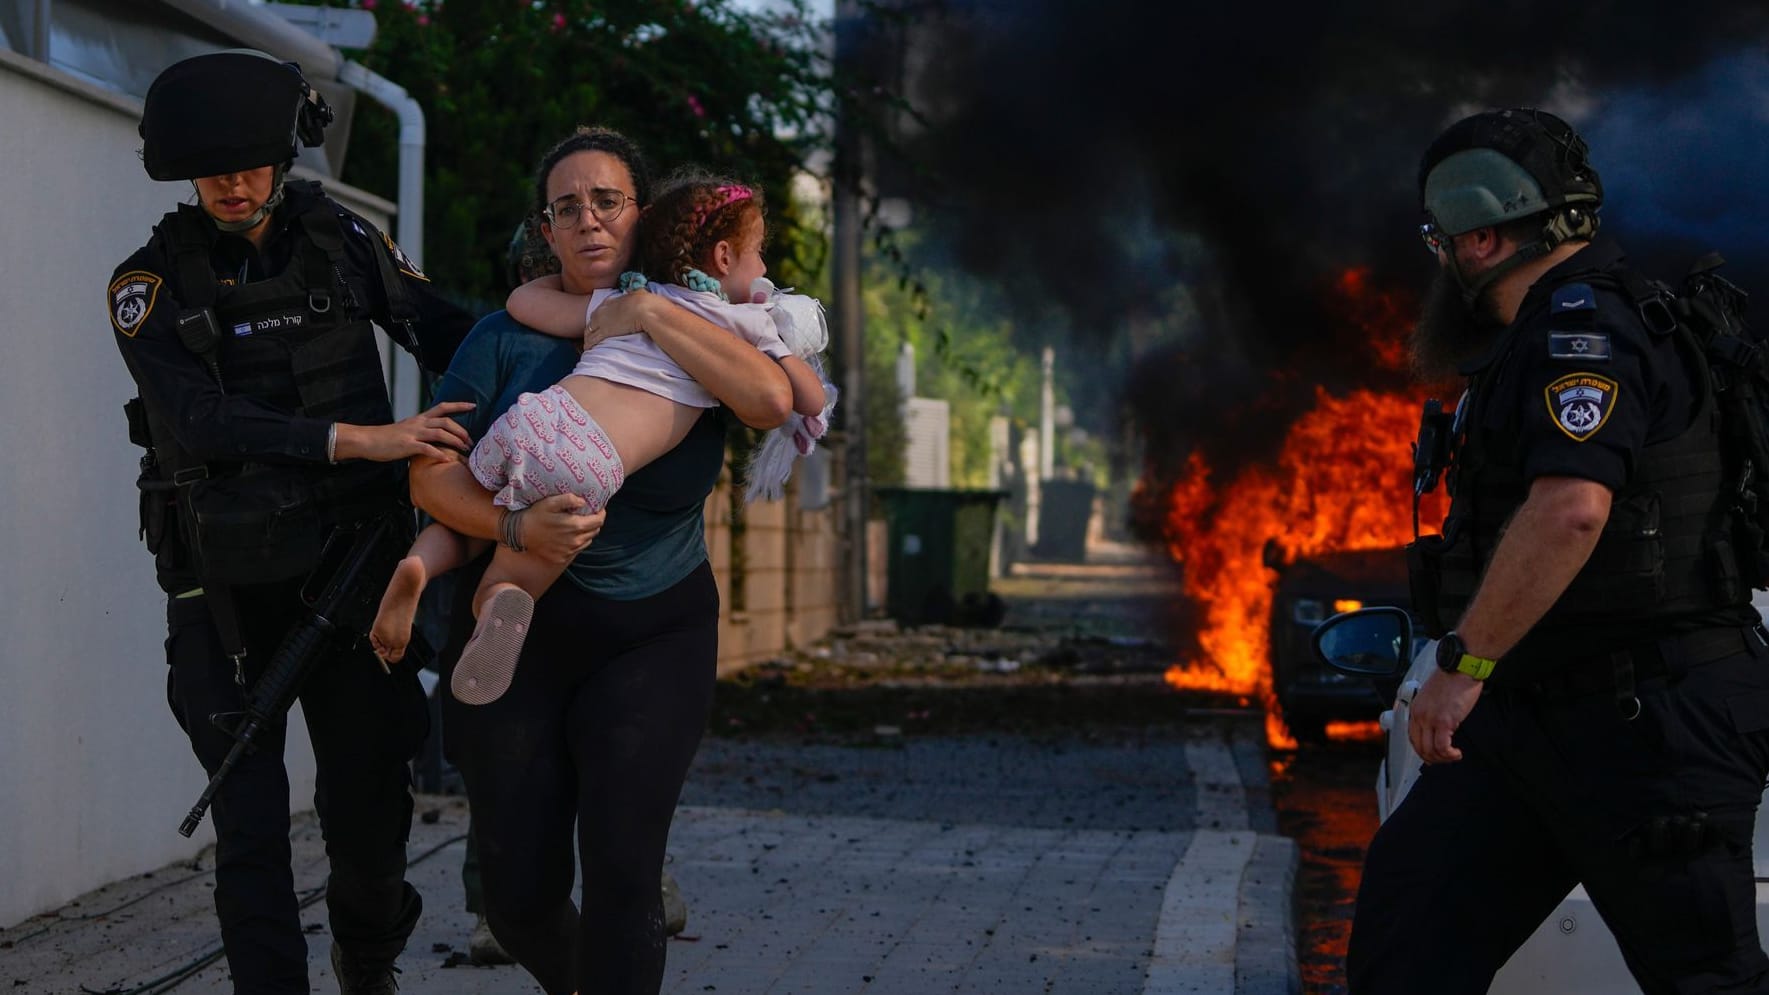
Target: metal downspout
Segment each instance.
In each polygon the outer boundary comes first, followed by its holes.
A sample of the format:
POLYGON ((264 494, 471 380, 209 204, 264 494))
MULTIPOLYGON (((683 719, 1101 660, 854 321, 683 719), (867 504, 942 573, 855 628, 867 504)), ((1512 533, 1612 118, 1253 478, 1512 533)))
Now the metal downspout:
MULTIPOLYGON (((424 112, 419 104, 402 87, 354 62, 342 61, 336 78, 395 113, 399 122, 397 241, 403 251, 420 269, 423 264, 423 229, 424 159, 426 140, 424 112)), ((401 402, 398 371, 400 351, 389 350, 386 374, 389 393, 397 406, 401 402)), ((421 377, 412 387, 414 405, 422 406, 421 377)))
POLYGON ((424 161, 426 141, 425 115, 421 107, 402 87, 354 62, 343 61, 338 68, 337 79, 369 97, 395 113, 399 122, 399 134, 397 239, 404 252, 419 266, 423 266, 423 237, 424 161))

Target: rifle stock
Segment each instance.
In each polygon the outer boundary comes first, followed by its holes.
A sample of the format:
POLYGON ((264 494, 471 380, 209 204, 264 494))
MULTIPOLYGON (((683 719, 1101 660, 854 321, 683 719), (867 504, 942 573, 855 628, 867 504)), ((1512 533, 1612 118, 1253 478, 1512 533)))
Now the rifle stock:
MULTIPOLYGON (((318 572, 302 591, 311 608, 305 621, 284 639, 248 695, 247 708, 230 734, 237 740, 178 829, 187 838, 195 831, 222 784, 240 759, 254 747, 262 730, 280 721, 293 704, 306 677, 328 650, 346 650, 366 634, 399 558, 403 557, 411 539, 409 513, 404 508, 353 527, 334 531, 318 572), (316 596, 307 596, 311 584, 323 576, 325 581, 316 596), (331 554, 344 541, 350 543, 341 555, 331 554)), ((419 667, 429 664, 428 645, 415 631, 406 658, 419 667)))

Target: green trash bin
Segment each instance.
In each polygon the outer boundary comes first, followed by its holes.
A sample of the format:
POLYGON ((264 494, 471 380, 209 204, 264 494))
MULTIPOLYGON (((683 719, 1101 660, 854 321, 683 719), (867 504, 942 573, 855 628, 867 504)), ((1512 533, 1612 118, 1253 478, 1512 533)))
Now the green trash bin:
POLYGON ((1008 495, 1003 491, 914 489, 889 487, 875 490, 888 525, 887 588, 886 606, 889 615, 904 625, 951 624, 988 596, 990 550, 997 504, 1008 495))

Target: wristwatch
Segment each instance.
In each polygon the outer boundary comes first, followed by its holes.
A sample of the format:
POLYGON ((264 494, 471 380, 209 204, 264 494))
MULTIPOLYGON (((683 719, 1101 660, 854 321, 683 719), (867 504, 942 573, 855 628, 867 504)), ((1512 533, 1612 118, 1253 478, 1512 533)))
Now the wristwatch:
POLYGON ((1482 682, 1491 675, 1496 666, 1497 660, 1480 657, 1468 652, 1460 636, 1452 631, 1444 636, 1439 642, 1436 649, 1436 662, 1441 671, 1464 674, 1482 682))

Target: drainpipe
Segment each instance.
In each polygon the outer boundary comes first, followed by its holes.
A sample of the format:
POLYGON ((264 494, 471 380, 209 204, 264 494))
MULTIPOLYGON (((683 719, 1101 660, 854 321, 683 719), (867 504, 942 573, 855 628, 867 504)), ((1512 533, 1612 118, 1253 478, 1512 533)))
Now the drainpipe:
POLYGON ((419 266, 423 265, 423 213, 424 179, 423 174, 426 137, 424 112, 419 104, 402 87, 354 62, 344 61, 339 66, 337 79, 369 97, 395 113, 399 122, 398 190, 397 240, 403 251, 419 266))
MULTIPOLYGON (((354 62, 342 61, 337 79, 397 114, 399 126, 397 241, 404 252, 420 268, 423 264, 423 231, 424 157, 426 141, 424 112, 419 104, 402 87, 354 62)), ((403 411, 399 380, 400 350, 392 349, 388 353, 386 369, 387 387, 398 411, 403 411)), ((418 394, 421 378, 411 386, 411 410, 417 410, 423 399, 418 394)))

